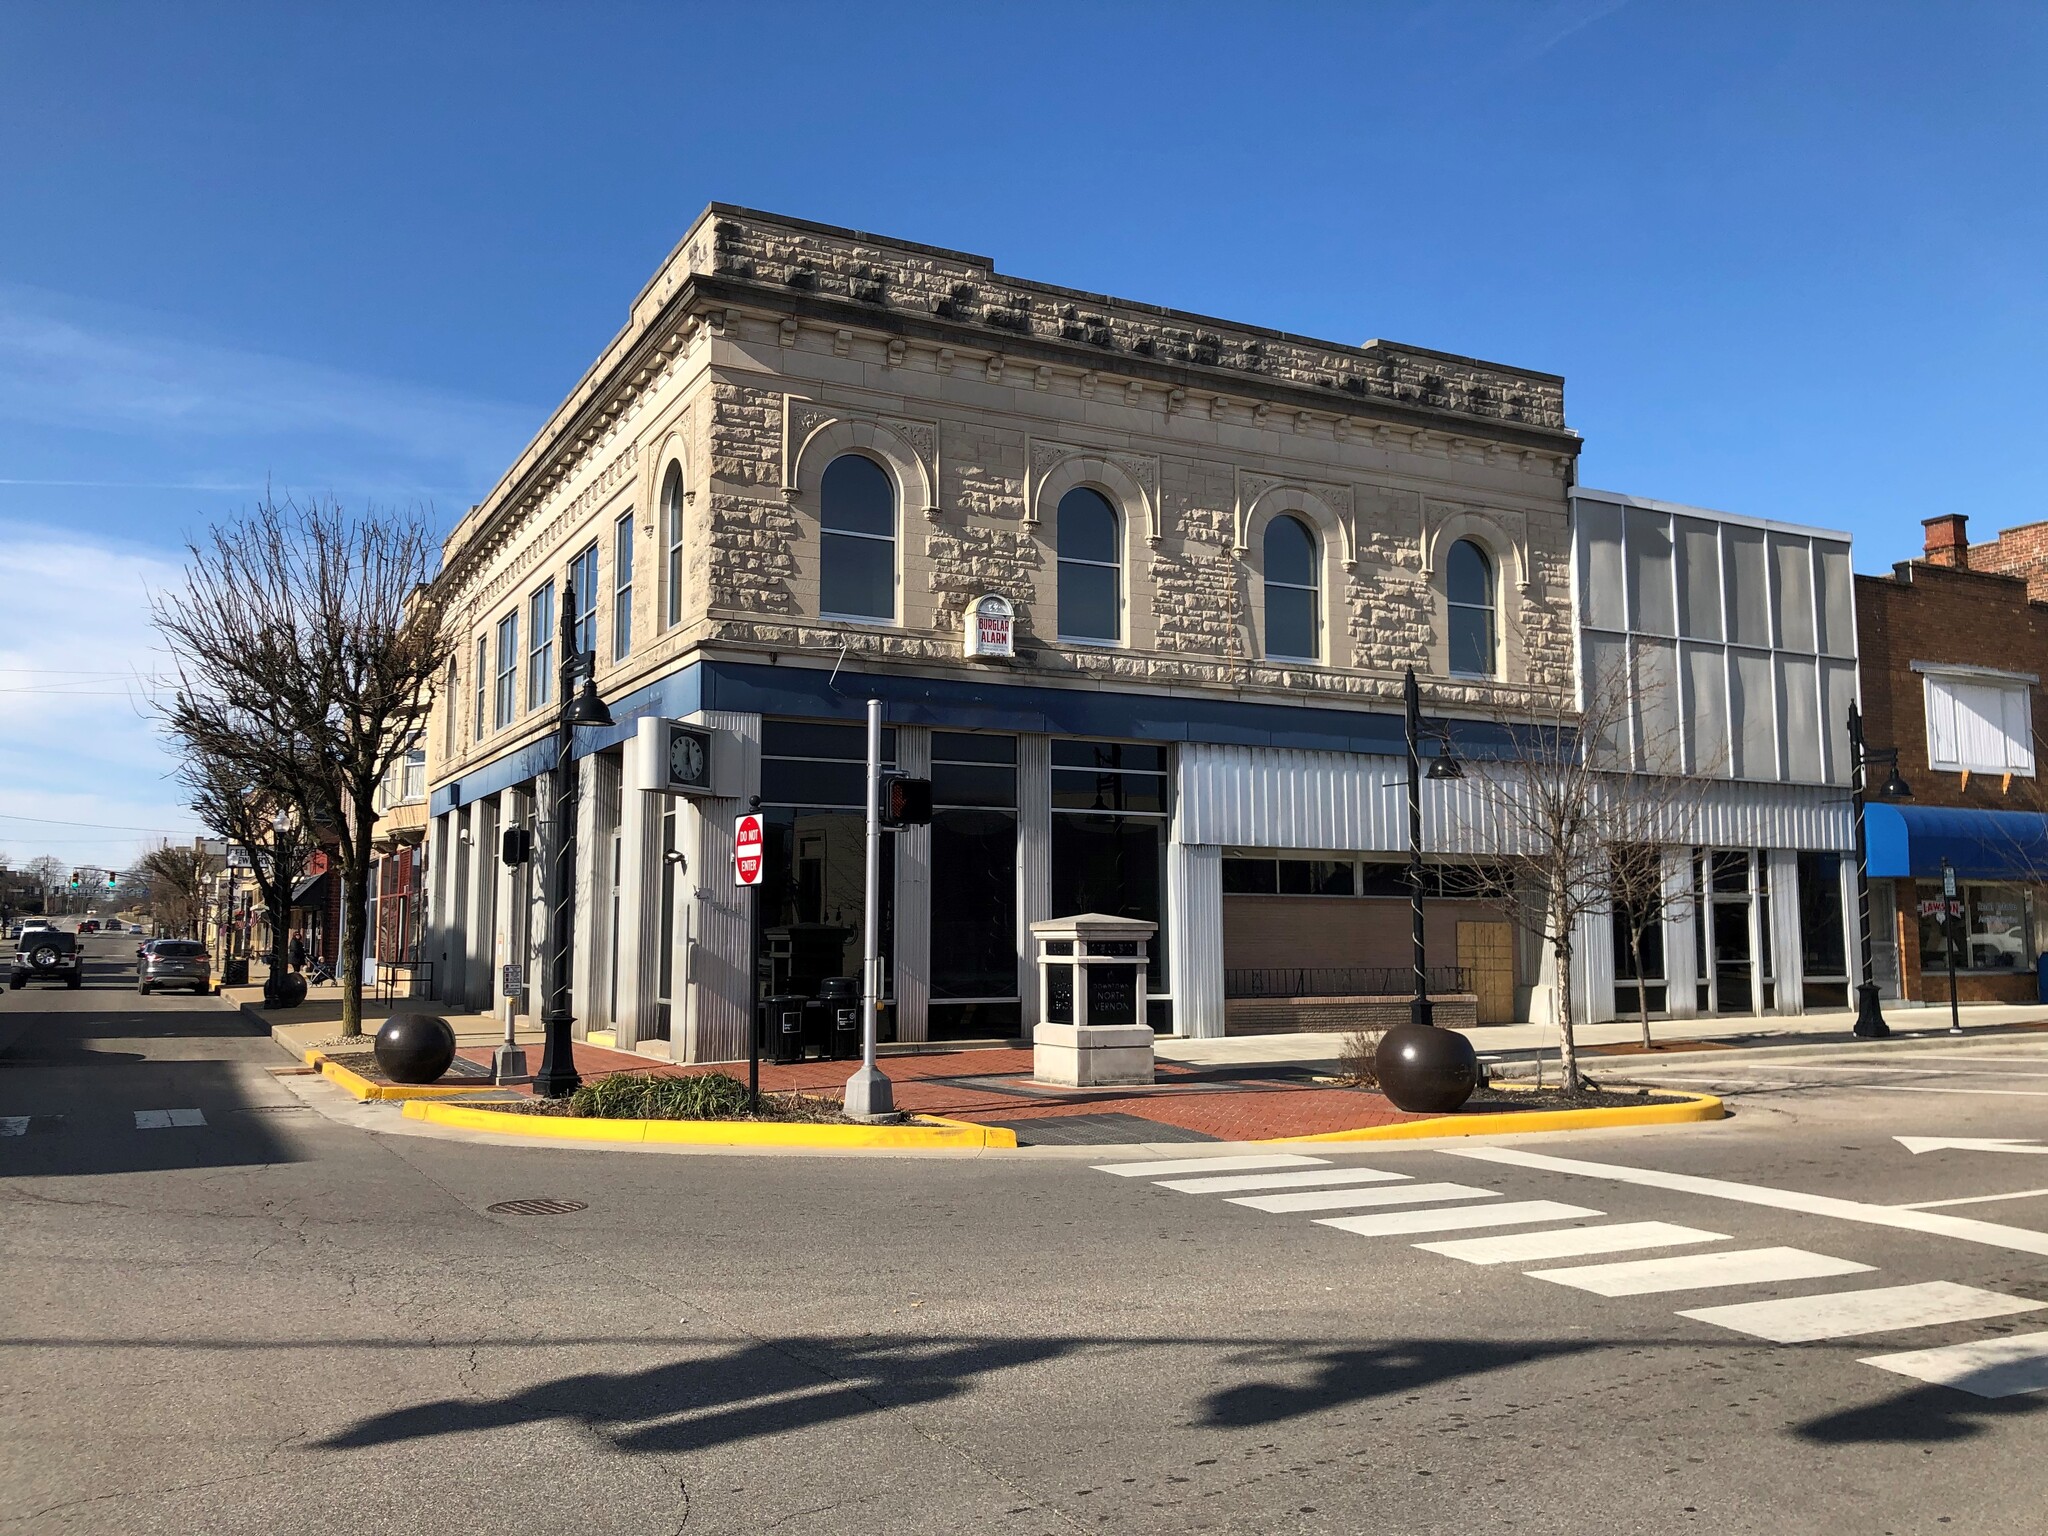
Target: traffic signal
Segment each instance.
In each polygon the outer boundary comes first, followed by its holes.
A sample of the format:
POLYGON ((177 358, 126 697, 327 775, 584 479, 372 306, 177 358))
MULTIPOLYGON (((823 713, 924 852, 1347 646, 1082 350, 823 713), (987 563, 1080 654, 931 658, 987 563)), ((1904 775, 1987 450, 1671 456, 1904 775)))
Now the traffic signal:
POLYGON ((80 872, 75 869, 70 873, 69 882, 69 889, 76 892, 80 887, 81 881, 80 872))
POLYGON ((105 877, 106 888, 110 893, 116 891, 119 885, 119 877, 116 872, 108 871, 105 877))
POLYGON ((901 774, 890 774, 882 776, 880 790, 880 822, 883 827, 897 828, 930 824, 933 814, 932 785, 930 780, 901 774))

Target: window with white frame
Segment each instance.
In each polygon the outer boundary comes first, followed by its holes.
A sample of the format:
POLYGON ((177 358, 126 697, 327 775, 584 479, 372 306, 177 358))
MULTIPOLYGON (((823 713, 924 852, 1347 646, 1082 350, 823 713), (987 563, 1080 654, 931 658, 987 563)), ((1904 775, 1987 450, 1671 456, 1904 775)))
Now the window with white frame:
POLYGON ((661 501, 665 568, 664 627, 679 624, 682 614, 682 599, 684 532, 684 493, 680 466, 672 463, 667 471, 661 501))
POLYGON ((513 722, 516 706, 517 674, 519 662, 519 616, 516 610, 501 617, 497 627, 497 663, 494 684, 494 727, 501 729, 513 722))
POLYGON ((528 668, 526 691, 527 709, 537 709, 550 702, 555 665, 553 652, 555 625, 555 587, 551 579, 532 594, 530 601, 528 668))
POLYGON ((825 470, 820 487, 820 609, 825 616, 885 622, 896 619, 896 489, 885 470, 873 460, 852 452, 836 458, 825 470))
POLYGON ((480 636, 477 641, 474 674, 474 698, 473 735, 475 740, 482 741, 487 729, 487 697, 490 673, 489 638, 480 636))
POLYGON ((2019 677, 1927 671, 1924 680, 1929 766, 1935 770, 2032 776, 2035 772, 2029 679, 2019 677))
POLYGON ((569 570, 569 598, 574 602, 569 611, 573 627, 575 653, 580 657, 594 654, 597 642, 596 617, 598 606, 598 547, 593 541, 572 560, 569 570))
POLYGON ((613 659, 620 660, 628 656, 632 647, 632 599, 634 576, 634 521, 633 512, 629 511, 618 518, 615 525, 613 659))

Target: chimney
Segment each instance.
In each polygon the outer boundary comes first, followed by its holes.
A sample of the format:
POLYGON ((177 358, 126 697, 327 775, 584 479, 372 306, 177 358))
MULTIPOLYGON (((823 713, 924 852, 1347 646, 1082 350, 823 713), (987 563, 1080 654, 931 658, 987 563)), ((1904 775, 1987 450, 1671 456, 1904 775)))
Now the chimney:
POLYGON ((1930 563, 1961 569, 1968 569, 1967 514, 1946 514, 1923 520, 1925 539, 1924 559, 1930 563))

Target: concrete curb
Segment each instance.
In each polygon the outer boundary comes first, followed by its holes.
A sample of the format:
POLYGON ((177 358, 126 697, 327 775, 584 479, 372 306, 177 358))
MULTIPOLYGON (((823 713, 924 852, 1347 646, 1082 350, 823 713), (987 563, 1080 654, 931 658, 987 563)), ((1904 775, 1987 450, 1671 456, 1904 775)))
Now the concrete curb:
POLYGON ((1266 1145, 1308 1143, 1386 1141, 1517 1134, 1706 1122, 1726 1117, 1724 1102, 1716 1096, 1687 1094, 1681 1102, 1666 1102, 1624 1107, 1520 1112, 1484 1115, 1453 1115, 1352 1130, 1271 1139, 1266 1145))
POLYGON ((919 1116, 915 1125, 891 1126, 575 1118, 495 1111, 413 1098, 401 1111, 406 1118, 452 1128, 547 1140, 590 1143, 681 1144, 739 1147, 790 1147, 844 1150, 916 1150, 1015 1149, 1017 1139, 1011 1130, 930 1116, 919 1116))
POLYGON ((493 1085, 487 1080, 478 1080, 465 1086, 443 1085, 401 1085, 376 1083, 331 1060, 320 1049, 308 1049, 301 1058, 307 1066, 315 1068, 322 1076, 335 1083, 359 1101, 367 1102, 408 1101, 465 1096, 489 1092, 493 1085))

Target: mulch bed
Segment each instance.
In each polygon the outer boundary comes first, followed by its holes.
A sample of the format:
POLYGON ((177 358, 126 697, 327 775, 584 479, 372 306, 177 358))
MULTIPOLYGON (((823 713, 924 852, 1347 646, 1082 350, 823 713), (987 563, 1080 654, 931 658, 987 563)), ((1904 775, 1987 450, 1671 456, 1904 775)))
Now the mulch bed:
POLYGON ((1648 1103, 1686 1103, 1689 1095, 1631 1088, 1567 1089, 1558 1086, 1509 1090, 1482 1085, 1458 1113, 1501 1113, 1608 1108, 1636 1108, 1648 1103))
MULTIPOLYGON (((762 1094, 758 1114, 692 1118, 687 1123, 788 1123, 866 1125, 909 1124, 911 1118, 900 1114, 884 1121, 856 1121, 840 1113, 838 1105, 831 1101, 793 1094, 780 1095, 762 1094)), ((497 1107, 507 1112, 586 1119, 569 1100, 530 1099, 497 1107)), ((620 1117, 684 1121, 686 1117, 670 1116, 620 1117)))

